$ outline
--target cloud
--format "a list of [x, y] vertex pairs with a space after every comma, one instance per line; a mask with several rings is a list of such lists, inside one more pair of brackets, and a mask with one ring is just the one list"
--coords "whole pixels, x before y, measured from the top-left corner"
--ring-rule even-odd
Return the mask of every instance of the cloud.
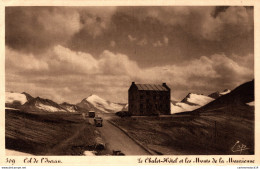
[[[241, 6], [235, 7], [230, 7], [223, 11], [216, 14], [216, 16], [213, 15], [216, 9], [215, 7], [183, 7], [179, 6], [177, 7], [139, 7], [135, 8], [135, 16], [141, 21], [143, 21], [147, 18], [153, 18], [159, 21], [165, 25], [173, 26], [173, 30], [175, 28], [183, 29], [186, 33], [198, 38], [204, 39], [212, 41], [217, 41], [224, 38], [227, 34], [226, 32], [233, 36], [240, 35], [252, 31], [253, 27], [253, 9]], [[125, 9], [120, 11], [127, 13], [131, 15], [132, 10], [128, 9], [128, 10]]]
[[81, 23], [83, 26], [83, 28], [82, 29], [90, 35], [95, 38], [98, 36], [102, 35], [103, 33], [104, 32], [108, 30], [111, 23], [111, 18], [116, 11], [116, 7], [93, 7], [89, 8], [79, 8], [80, 18]]
[[250, 32], [253, 28], [253, 10], [249, 9], [247, 9], [244, 7], [228, 7], [224, 12], [220, 12], [217, 16], [216, 18], [215, 18], [211, 16], [206, 17], [202, 23], [202, 31], [199, 33], [201, 34], [203, 38], [210, 40], [218, 40], [223, 39], [230, 36], [232, 37], [236, 36], [240, 36], [242, 34]]
[[104, 50], [97, 59], [93, 56], [90, 54], [82, 52], [76, 52], [64, 47], [59, 45], [55, 47], [51, 56], [50, 61], [53, 65], [53, 69], [57, 69], [62, 70], [67, 73], [75, 74], [78, 73], [92, 75], [100, 75], [98, 74], [107, 75], [131, 75], [138, 71], [138, 67], [136, 62], [129, 60], [129, 59], [126, 55], [120, 54], [115, 54], [107, 50]]
[[153, 43], [153, 46], [156, 47], [168, 46], [169, 39], [167, 38], [169, 37], [164, 36], [162, 40], [162, 42], [159, 40]]
[[167, 38], [169, 37], [164, 36], [162, 39], [162, 43], [161, 40], [159, 40], [153, 43], [153, 46], [156, 47], [168, 46], [169, 39]]
[[[13, 54], [13, 50], [7, 47], [6, 52], [6, 77], [6, 90], [9, 90], [21, 92], [25, 91], [30, 93], [34, 96], [39, 96], [49, 98], [59, 102], [68, 101], [72, 103], [76, 103], [90, 94], [94, 93], [102, 96], [109, 100], [116, 100], [120, 99], [123, 100], [127, 99], [125, 95], [112, 95], [115, 93], [123, 93], [122, 90], [127, 90], [129, 82], [131, 81], [129, 76], [133, 75], [133, 73], [138, 73], [138, 66], [135, 62], [130, 60], [126, 55], [113, 53], [107, 50], [103, 51], [96, 60], [91, 54], [73, 51], [60, 45], [58, 45], [46, 52], [44, 62], [40, 59], [44, 57], [36, 56], [32, 54], [28, 56], [22, 53], [17, 53]], [[18, 57], [22, 57], [20, 63], [16, 62]]]
[[49, 7], [6, 7], [6, 44], [10, 47], [15, 49], [22, 50], [28, 52], [33, 52], [44, 49], [56, 44], [62, 44], [68, 40], [73, 35], [81, 29], [80, 18], [79, 13], [75, 10], [69, 8]]
[[110, 45], [111, 47], [115, 47], [116, 46], [116, 42], [114, 41], [110, 41]]
[[178, 98], [192, 91], [202, 93], [234, 87], [253, 78], [254, 55], [253, 50], [253, 8], [240, 7], [228, 7], [217, 12], [215, 7], [6, 7], [6, 89], [14, 90], [27, 91], [38, 95], [56, 99], [62, 101], [69, 101], [74, 102], [87, 96], [93, 92], [112, 101], [127, 100], [127, 92], [130, 82], [135, 81], [141, 83], [156, 83], [167, 82], [173, 90], [173, 97]]
[[100, 56], [99, 65], [100, 71], [101, 69], [104, 74], [118, 75], [122, 75], [133, 76], [141, 70], [138, 69], [140, 69], [136, 62], [129, 60], [128, 56], [121, 54], [115, 54], [107, 50], [105, 50]]
[[134, 37], [130, 35], [128, 35], [128, 39], [132, 42], [136, 40], [137, 38]]
[[[244, 82], [253, 79], [254, 75], [254, 71], [250, 68], [242, 65], [238, 61], [230, 59], [230, 58], [223, 54], [215, 54], [208, 57], [202, 56], [198, 59], [194, 59], [187, 63], [182, 65], [172, 65], [155, 67], [142, 70], [137, 79], [143, 82], [149, 81], [150, 83], [155, 82], [159, 83], [166, 80], [171, 87], [175, 88], [175, 92], [180, 92], [177, 90], [185, 89], [186, 92], [190, 90], [195, 90], [204, 92], [211, 90], [217, 90], [220, 86], [226, 88], [231, 88], [231, 89]], [[251, 61], [252, 55], [243, 57]]]
[[164, 45], [160, 42], [162, 41], [156, 41], [158, 42], [154, 42], [153, 45], [155, 47], [160, 47]]
[[[28, 55], [23, 53], [18, 53], [7, 47], [6, 48], [6, 60], [7, 68], [10, 68], [10, 70], [19, 70], [20, 73], [29, 70], [33, 72], [37, 75], [37, 73], [42, 74], [46, 73], [46, 75], [50, 74], [52, 75], [56, 74], [77, 75], [77, 74], [84, 75], [125, 75], [130, 76], [134, 74], [139, 71], [139, 67], [135, 61], [131, 61], [126, 55], [118, 53], [113, 53], [105, 49], [97, 58], [88, 53], [74, 51], [61, 45], [57, 45], [44, 54], [46, 56], [39, 56], [40, 54], [36, 56], [32, 54]], [[22, 62], [16, 62], [18, 57]]]
[[253, 28], [253, 9], [246, 8], [241, 6], [237, 6], [239, 7], [229, 7], [225, 12], [221, 12], [217, 17], [218, 18], [224, 23], [222, 24], [230, 25], [238, 26], [241, 31], [245, 31], [247, 32], [252, 30]]
[[[202, 93], [206, 91], [217, 90], [220, 86], [226, 88], [233, 88], [242, 83], [253, 78], [254, 73], [249, 64], [243, 62], [252, 62], [253, 55], [239, 56], [235, 55], [228, 57], [223, 54], [216, 54], [209, 56], [202, 56], [197, 59], [193, 59], [186, 63], [181, 65], [172, 64], [170, 65], [142, 68], [134, 61], [130, 60], [127, 55], [104, 50], [97, 58], [88, 53], [74, 51], [60, 45], [57, 45], [47, 53], [44, 61], [33, 55], [29, 55], [28, 60], [26, 55], [18, 54], [7, 48], [7, 58], [6, 62], [7, 68], [7, 89], [14, 87], [21, 88], [25, 91], [32, 90], [34, 84], [34, 90], [41, 90], [40, 93], [46, 92], [53, 98], [63, 101], [73, 101], [73, 99], [81, 99], [92, 93], [96, 93], [110, 99], [108, 100], [127, 99], [127, 90], [132, 80], [138, 83], [158, 83], [167, 82], [174, 91], [174, 97], [179, 97], [180, 93], [186, 93], [192, 90], [199, 91]], [[14, 62], [17, 57], [22, 57], [22, 66]], [[21, 70], [30, 70], [31, 74], [29, 72], [25, 73]], [[32, 61], [36, 64], [31, 65]], [[22, 79], [23, 83], [18, 79]], [[32, 89], [29, 88], [31, 85]], [[117, 95], [114, 94], [116, 91]]]
[[42, 71], [50, 69], [48, 63], [44, 60], [40, 60], [36, 58], [33, 54], [26, 54], [20, 53], [8, 47], [5, 48], [6, 60], [6, 69], [9, 71], [17, 71], [17, 72], [26, 70], [27, 71]]
[[146, 39], [145, 38], [143, 39], [138, 42], [137, 41], [137, 45], [142, 46], [146, 45], [148, 43]]
[[87, 74], [94, 74], [98, 73], [98, 61], [90, 54], [82, 52], [76, 52], [71, 50], [60, 45], [57, 45], [47, 53], [48, 56], [49, 64], [52, 68], [53, 71], [59, 72], [63, 71], [65, 73], [70, 74], [74, 74], [78, 73], [83, 74], [89, 73]]
[[82, 31], [87, 34], [94, 38], [99, 36], [109, 29], [112, 16], [116, 10], [116, 7], [47, 7], [6, 7], [6, 43], [10, 48], [21, 50], [25, 52], [31, 52], [38, 53], [42, 52], [50, 47], [54, 46], [59, 44], [64, 45], [76, 34]]
[[235, 60], [238, 64], [242, 66], [253, 70], [254, 66], [254, 55], [250, 53], [249, 54], [242, 56], [237, 55], [233, 54], [230, 58], [233, 60]]
[[164, 36], [163, 39], [164, 44], [167, 46], [169, 41], [168, 37]]

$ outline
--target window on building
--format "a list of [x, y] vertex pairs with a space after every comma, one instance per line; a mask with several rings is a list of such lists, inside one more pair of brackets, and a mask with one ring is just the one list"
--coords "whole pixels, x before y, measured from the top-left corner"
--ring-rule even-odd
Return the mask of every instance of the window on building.
[[129, 96], [130, 100], [134, 100], [134, 96], [132, 94], [130, 95]]
[[142, 114], [144, 110], [144, 105], [142, 104], [140, 104], [140, 113]]

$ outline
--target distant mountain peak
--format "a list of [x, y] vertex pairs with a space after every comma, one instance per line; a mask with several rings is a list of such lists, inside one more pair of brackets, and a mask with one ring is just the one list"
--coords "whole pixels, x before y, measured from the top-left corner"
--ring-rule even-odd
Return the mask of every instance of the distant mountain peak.
[[6, 107], [8, 107], [20, 109], [27, 112], [40, 113], [45, 113], [52, 112], [50, 113], [57, 112], [71, 112], [73, 113], [80, 112], [80, 108], [75, 105], [65, 102], [61, 104], [59, 104], [49, 99], [42, 98], [38, 96], [34, 98], [29, 94], [25, 92], [20, 93], [10, 92], [6, 92], [6, 100], [5, 98], [6, 104], [5, 102]]
[[33, 112], [67, 112], [67, 110], [63, 108], [58, 104], [55, 102], [51, 100], [42, 98], [38, 96], [38, 97], [32, 99], [27, 101], [24, 105], [21, 106], [22, 109], [26, 111]]
[[181, 102], [183, 103], [187, 103], [186, 104], [195, 106], [198, 105], [196, 106], [201, 106], [206, 104], [214, 100], [214, 99], [211, 98], [202, 94], [189, 93]]
[[219, 97], [227, 94], [231, 92], [231, 90], [230, 89], [226, 89], [221, 92], [218, 91], [210, 94], [208, 96], [215, 99], [219, 98]]
[[99, 96], [95, 94], [91, 94], [86, 98], [84, 99], [79, 103], [77, 105], [82, 108], [89, 110], [94, 110], [99, 111], [105, 113], [114, 113], [118, 111], [122, 110], [125, 105], [126, 104], [118, 103], [114, 103], [104, 99]]
[[24, 94], [26, 96], [27, 100], [30, 100], [34, 98], [29, 94], [27, 92], [23, 92], [20, 94]]
[[188, 93], [188, 94], [183, 100], [179, 102], [173, 101], [171, 101], [171, 114], [173, 114], [183, 112], [192, 111], [201, 107], [202, 106], [203, 106], [214, 100], [214, 99], [209, 97], [202, 94], [190, 93]]
[[95, 98], [105, 100], [103, 99], [97, 95], [95, 94], [90, 94], [90, 95], [82, 100], [82, 101], [86, 100], [86, 101], [90, 99], [94, 99]]
[[86, 99], [95, 99], [106, 100], [97, 95], [93, 94], [89, 95]]

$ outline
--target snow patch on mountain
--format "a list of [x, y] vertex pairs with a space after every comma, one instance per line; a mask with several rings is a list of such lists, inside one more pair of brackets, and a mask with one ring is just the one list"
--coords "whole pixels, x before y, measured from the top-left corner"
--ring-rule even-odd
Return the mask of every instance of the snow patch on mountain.
[[199, 94], [190, 93], [180, 102], [195, 106], [203, 106], [208, 103], [214, 100], [213, 98], [203, 95]]
[[205, 105], [214, 100], [213, 98], [204, 95], [192, 93], [190, 93], [180, 102], [171, 102], [171, 114], [179, 113], [181, 112], [192, 111], [201, 107]]
[[23, 105], [19, 108], [22, 110], [28, 112], [37, 113], [52, 112], [50, 113], [57, 112], [67, 112], [67, 110], [63, 108], [58, 104], [53, 101], [48, 99], [44, 99], [39, 97], [37, 97], [28, 101]]
[[66, 109], [70, 112], [74, 112], [72, 113], [78, 112], [72, 107], [66, 107]]
[[15, 101], [20, 102], [21, 106], [22, 105], [27, 102], [27, 100], [26, 95], [19, 93], [9, 92], [5, 92], [5, 103], [11, 104], [15, 102]]
[[75, 113], [79, 112], [79, 108], [75, 105], [67, 103], [68, 102], [63, 102], [65, 103], [60, 104], [61, 107], [69, 112], [74, 113]]
[[224, 91], [219, 94], [221, 95], [225, 95], [231, 92], [231, 90], [227, 89], [224, 90]]
[[201, 106], [202, 106], [214, 100], [214, 99], [207, 96], [195, 94], [194, 93], [190, 93], [189, 96], [188, 98], [187, 96], [187, 102]]
[[198, 107], [202, 107], [200, 106], [190, 105], [185, 103], [179, 102], [174, 104], [172, 102], [171, 105], [171, 114], [172, 114], [183, 112], [190, 111], [200, 108]]
[[116, 103], [113, 103], [105, 100], [105, 99], [98, 97], [100, 96], [94, 95], [90, 95], [87, 99], [86, 97], [86, 101], [90, 103], [96, 108], [106, 113], [121, 111], [123, 109], [124, 105]]
[[39, 103], [35, 106], [38, 108], [45, 111], [52, 112], [67, 112], [65, 110], [57, 108], [53, 106], [48, 105], [40, 103]]

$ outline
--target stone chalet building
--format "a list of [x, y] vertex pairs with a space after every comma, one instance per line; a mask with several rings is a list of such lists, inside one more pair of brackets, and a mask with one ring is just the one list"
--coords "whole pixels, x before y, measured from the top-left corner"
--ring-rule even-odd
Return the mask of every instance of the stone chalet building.
[[129, 105], [128, 110], [132, 115], [139, 116], [160, 115], [169, 115], [171, 111], [170, 103], [171, 89], [165, 84], [167, 83], [162, 83], [161, 85], [153, 84], [137, 84], [133, 81], [132, 84], [129, 89], [128, 92], [128, 101]]

